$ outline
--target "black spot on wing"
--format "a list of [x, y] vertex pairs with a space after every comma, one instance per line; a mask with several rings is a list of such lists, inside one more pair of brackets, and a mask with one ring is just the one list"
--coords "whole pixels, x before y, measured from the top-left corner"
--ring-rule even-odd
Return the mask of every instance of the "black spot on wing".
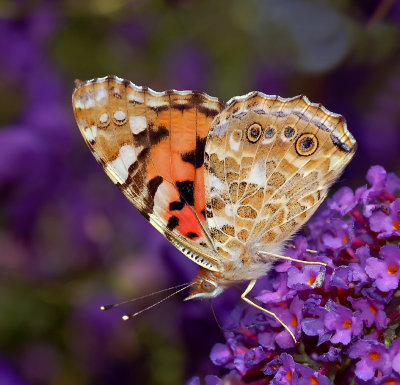
[[148, 183], [148, 188], [150, 197], [154, 202], [154, 197], [160, 184], [163, 182], [163, 178], [160, 176], [159, 176], [152, 178]]
[[277, 110], [279, 111], [275, 111], [271, 112], [271, 114], [277, 117], [282, 118], [286, 117], [289, 115], [284, 112], [285, 111]]
[[193, 151], [182, 154], [182, 159], [183, 161], [191, 163], [195, 168], [199, 168], [203, 165], [204, 161], [204, 154], [206, 142], [207, 138], [196, 137], [196, 147]]
[[186, 103], [175, 103], [171, 104], [171, 107], [174, 109], [181, 111], [182, 113], [187, 109], [195, 108], [193, 104], [189, 102], [184, 102]]
[[159, 143], [160, 141], [169, 136], [169, 132], [167, 128], [165, 126], [161, 125], [159, 126], [158, 126], [157, 130], [153, 127], [149, 132], [150, 145], [155, 145]]
[[167, 228], [172, 231], [173, 230], [179, 225], [179, 219], [175, 216], [171, 216], [173, 217], [170, 217], [167, 224]]
[[200, 104], [204, 103], [206, 100], [206, 99], [203, 94], [197, 91], [193, 91], [193, 92], [189, 100], [189, 101], [192, 105], [196, 105], [197, 106]]
[[128, 169], [128, 175], [129, 173], [127, 180], [120, 186], [124, 189], [131, 188], [136, 192], [134, 193], [139, 194], [140, 190], [139, 192], [133, 185], [134, 184], [137, 186], [142, 186], [143, 184], [143, 177], [141, 173], [137, 172], [140, 165], [144, 164], [145, 160], [149, 153], [149, 149], [148, 148], [144, 148], [139, 154], [137, 157], [137, 161], [132, 164]]
[[176, 182], [176, 186], [178, 190], [180, 196], [180, 200], [178, 201], [174, 201], [170, 202], [169, 206], [169, 210], [172, 211], [176, 210], [174, 211], [182, 210], [186, 204], [193, 206], [194, 206], [194, 200], [193, 181], [191, 181], [187, 180], [187, 181], [180, 182]]
[[204, 106], [199, 105], [197, 109], [198, 109], [198, 111], [207, 117], [215, 117], [220, 111], [216, 109], [212, 109]]
[[213, 212], [211, 206], [210, 207], [206, 207], [205, 212], [206, 215], [204, 216], [207, 218], [213, 218]]
[[[144, 130], [137, 134], [133, 134], [134, 139], [135, 141], [135, 145], [139, 147], [140, 146], [144, 147], [148, 147], [148, 135], [147, 130]], [[150, 125], [147, 127], [150, 129]], [[150, 132], [152, 131], [148, 131]]]
[[163, 111], [166, 111], [170, 109], [170, 106], [167, 104], [163, 105], [154, 107], [147, 106], [149, 107], [146, 107], [158, 114], [159, 113]]
[[188, 232], [186, 235], [188, 238], [193, 239], [198, 237], [200, 236], [196, 233], [192, 232]]
[[187, 180], [186, 181], [176, 182], [176, 186], [180, 195], [181, 201], [182, 202], [183, 201], [188, 204], [192, 206], [194, 205], [194, 188], [193, 181]]
[[345, 143], [341, 142], [339, 138], [336, 136], [332, 134], [331, 137], [331, 139], [334, 145], [342, 151], [346, 152], [350, 152], [351, 150], [351, 148]]
[[217, 101], [215, 108], [210, 107], [210, 103], [208, 97], [207, 97], [202, 93], [197, 91], [193, 91], [193, 93], [189, 100], [189, 101], [192, 105], [196, 106], [199, 112], [207, 116], [208, 117], [213, 117], [219, 113], [225, 106], [224, 102], [220, 100]]
[[182, 210], [185, 204], [185, 202], [179, 201], [174, 201], [169, 204], [169, 210], [171, 211], [178, 210]]

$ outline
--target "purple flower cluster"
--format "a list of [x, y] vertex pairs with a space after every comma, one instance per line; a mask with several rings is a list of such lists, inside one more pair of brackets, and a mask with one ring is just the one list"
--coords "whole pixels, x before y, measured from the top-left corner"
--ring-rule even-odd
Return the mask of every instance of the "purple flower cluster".
[[[400, 276], [400, 199], [396, 198], [395, 192], [400, 189], [400, 179], [393, 174], [388, 174], [381, 166], [372, 166], [367, 174], [368, 185], [361, 187], [354, 191], [347, 187], [340, 189], [327, 203], [328, 207], [320, 211], [309, 223], [303, 234], [294, 240], [294, 248], [288, 248], [285, 253], [292, 258], [325, 262], [327, 266], [285, 262], [279, 264], [267, 278], [263, 289], [256, 295], [256, 300], [283, 320], [300, 342], [296, 345], [288, 333], [272, 318], [241, 305], [232, 318], [231, 331], [225, 333], [226, 343], [216, 343], [211, 352], [211, 362], [230, 371], [222, 379], [235, 377], [239, 383], [258, 385], [265, 384], [345, 384], [368, 385], [382, 384], [391, 385], [400, 384], [400, 293], [398, 289]], [[317, 254], [308, 253], [307, 249], [318, 250]], [[196, 377], [188, 383], [196, 383]]]

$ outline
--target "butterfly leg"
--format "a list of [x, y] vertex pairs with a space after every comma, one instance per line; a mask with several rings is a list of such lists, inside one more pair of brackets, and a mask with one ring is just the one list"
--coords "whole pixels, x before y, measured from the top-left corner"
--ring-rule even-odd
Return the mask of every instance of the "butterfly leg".
[[250, 281], [247, 287], [243, 293], [241, 294], [241, 298], [250, 305], [267, 314], [271, 316], [279, 322], [288, 332], [293, 339], [296, 344], [298, 342], [297, 341], [293, 333], [285, 323], [274, 313], [263, 308], [252, 301], [248, 298], [246, 296], [253, 288], [256, 282], [256, 280], [251, 280], [253, 281]]
[[297, 262], [305, 264], [316, 264], [324, 266], [327, 266], [327, 264], [322, 262], [314, 261], [307, 261], [296, 259], [289, 257], [276, 254], [268, 252], [258, 251], [257, 254], [261, 256], [266, 255], [273, 256], [271, 257], [287, 260], [289, 260], [293, 262]]

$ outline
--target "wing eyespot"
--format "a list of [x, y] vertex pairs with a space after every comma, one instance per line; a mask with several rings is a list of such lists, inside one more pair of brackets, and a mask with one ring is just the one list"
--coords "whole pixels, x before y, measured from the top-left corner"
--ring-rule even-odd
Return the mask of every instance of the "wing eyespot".
[[126, 123], [127, 119], [127, 116], [125, 112], [121, 110], [116, 110], [118, 111], [115, 111], [112, 118], [113, 118], [113, 122], [118, 125], [122, 125]]
[[248, 139], [250, 143], [255, 143], [260, 139], [262, 131], [262, 128], [260, 124], [258, 123], [252, 123], [247, 129], [247, 139]]
[[290, 139], [294, 137], [296, 132], [296, 131], [293, 127], [289, 126], [286, 126], [284, 130], [284, 134], [285, 138]]
[[304, 133], [306, 134], [303, 134], [297, 139], [295, 149], [296, 147], [296, 152], [301, 156], [309, 156], [313, 154], [317, 150], [318, 146], [318, 141], [317, 137], [313, 134], [309, 133]]
[[270, 126], [266, 128], [265, 133], [264, 135], [266, 139], [270, 139], [274, 136], [276, 131], [275, 130], [272, 126]]

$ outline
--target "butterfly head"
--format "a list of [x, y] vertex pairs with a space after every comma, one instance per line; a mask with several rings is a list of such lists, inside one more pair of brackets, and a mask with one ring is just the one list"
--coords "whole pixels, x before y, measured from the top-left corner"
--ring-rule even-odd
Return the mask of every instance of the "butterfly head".
[[193, 280], [189, 296], [184, 300], [207, 298], [213, 298], [217, 296], [225, 289], [225, 285], [223, 285], [220, 273], [211, 271], [201, 267], [199, 272]]

